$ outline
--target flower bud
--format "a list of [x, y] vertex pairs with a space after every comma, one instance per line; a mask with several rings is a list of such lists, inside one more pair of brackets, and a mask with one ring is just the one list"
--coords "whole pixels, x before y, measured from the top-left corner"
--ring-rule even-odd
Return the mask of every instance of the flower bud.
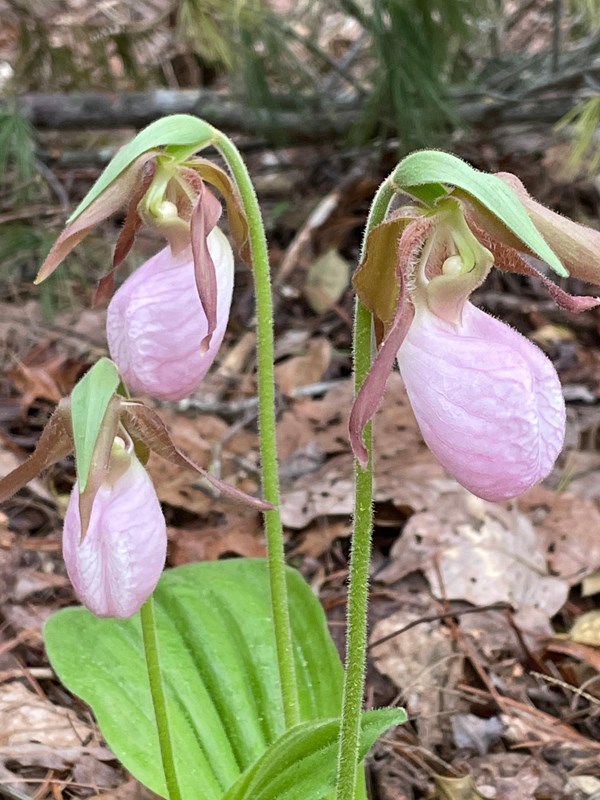
[[207, 236], [208, 249], [216, 267], [217, 289], [216, 326], [207, 349], [202, 346], [208, 331], [207, 317], [198, 294], [191, 246], [175, 257], [168, 247], [148, 260], [131, 275], [114, 295], [108, 307], [107, 336], [111, 356], [132, 393], [145, 393], [164, 400], [180, 400], [194, 391], [212, 364], [223, 338], [228, 320], [233, 288], [234, 262], [232, 250], [224, 234], [217, 227]]
[[442, 465], [467, 489], [486, 500], [499, 501], [514, 497], [545, 478], [551, 470], [563, 444], [565, 424], [565, 406], [558, 377], [549, 359], [533, 344], [519, 333], [468, 303], [464, 304], [460, 324], [442, 320], [424, 305], [417, 308], [416, 315], [398, 352], [398, 362], [408, 395], [424, 439]]
[[102, 617], [128, 617], [136, 613], [155, 588], [164, 566], [167, 542], [165, 522], [153, 484], [147, 472], [134, 454], [125, 452], [121, 440], [116, 438], [107, 478], [98, 489], [94, 500], [89, 524], [85, 538], [81, 540], [78, 484], [74, 486], [65, 516], [63, 535], [63, 554], [69, 577], [80, 600], [95, 614]]

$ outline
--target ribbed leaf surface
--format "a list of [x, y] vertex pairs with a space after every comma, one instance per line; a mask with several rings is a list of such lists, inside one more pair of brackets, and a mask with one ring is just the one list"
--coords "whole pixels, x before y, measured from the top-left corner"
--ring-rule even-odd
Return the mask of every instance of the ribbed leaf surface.
[[[283, 735], [240, 779], [225, 795], [224, 800], [324, 800], [335, 787], [337, 764], [337, 745], [339, 730], [339, 721], [335, 719], [304, 723], [293, 728]], [[401, 724], [407, 720], [403, 709], [387, 708], [363, 713], [361, 725], [360, 758], [364, 757], [379, 735], [393, 725]]]
[[[189, 565], [165, 572], [154, 595], [161, 659], [179, 776], [184, 800], [218, 800], [285, 730], [270, 611], [267, 569], [264, 560], [242, 559]], [[91, 706], [110, 748], [135, 777], [161, 795], [166, 793], [143, 653], [139, 615], [127, 620], [99, 619], [83, 608], [70, 608], [57, 613], [45, 626], [45, 640], [51, 662], [63, 683]], [[297, 571], [287, 572], [302, 721], [339, 717], [341, 703], [342, 668], [320, 604]], [[365, 798], [362, 786], [358, 798]]]

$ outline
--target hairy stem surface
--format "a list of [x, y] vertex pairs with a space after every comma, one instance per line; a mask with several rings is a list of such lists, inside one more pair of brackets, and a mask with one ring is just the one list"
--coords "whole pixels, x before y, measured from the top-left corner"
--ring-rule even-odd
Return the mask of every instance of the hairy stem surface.
[[154, 711], [164, 774], [168, 792], [169, 800], [182, 800], [176, 772], [173, 746], [170, 731], [164, 689], [161, 676], [154, 612], [153, 598], [151, 595], [143, 605], [140, 611], [145, 658], [146, 662], [151, 694]]
[[[369, 456], [367, 468], [363, 470], [355, 460], [355, 498], [352, 543], [350, 559], [347, 617], [346, 661], [339, 744], [336, 795], [337, 800], [355, 800], [358, 764], [360, 725], [365, 679], [367, 636], [367, 613], [373, 513], [373, 463], [372, 426], [370, 422], [364, 429], [364, 440]], [[372, 315], [357, 297], [355, 311], [353, 352], [354, 390], [357, 395], [370, 369], [372, 349]], [[380, 187], [374, 199], [366, 225], [361, 256], [361, 262], [365, 253], [367, 237], [371, 229], [383, 221], [394, 193], [392, 181], [388, 179]]]
[[285, 572], [284, 544], [281, 519], [279, 511], [280, 495], [276, 440], [273, 315], [270, 268], [266, 238], [258, 201], [246, 167], [236, 146], [221, 132], [215, 131], [213, 143], [225, 159], [237, 186], [248, 221], [256, 303], [260, 449], [264, 498], [274, 506], [274, 510], [265, 512], [265, 530], [267, 542], [268, 565], [275, 638], [286, 727], [291, 727], [300, 721], [298, 697]]

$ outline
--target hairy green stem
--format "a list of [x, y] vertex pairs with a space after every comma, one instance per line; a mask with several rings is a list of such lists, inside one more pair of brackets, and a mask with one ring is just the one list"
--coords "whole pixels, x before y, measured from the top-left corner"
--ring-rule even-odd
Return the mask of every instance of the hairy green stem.
[[274, 510], [265, 512], [265, 530], [267, 542], [268, 565], [275, 638], [285, 720], [288, 728], [300, 722], [298, 697], [285, 572], [284, 544], [281, 519], [279, 511], [280, 495], [276, 443], [273, 315], [270, 269], [266, 237], [256, 194], [246, 167], [237, 148], [224, 134], [215, 130], [213, 144], [225, 159], [237, 186], [248, 221], [256, 303], [260, 450], [264, 499], [274, 505]]
[[[355, 460], [355, 498], [352, 543], [350, 558], [347, 618], [346, 661], [338, 757], [336, 800], [354, 800], [357, 778], [361, 714], [364, 690], [367, 646], [367, 615], [373, 512], [373, 465], [372, 426], [370, 422], [364, 430], [364, 440], [368, 453], [368, 465], [364, 471]], [[372, 314], [357, 298], [355, 310], [353, 352], [353, 362], [355, 395], [359, 391], [370, 369], [372, 350]], [[361, 262], [364, 258], [368, 234], [371, 229], [383, 221], [394, 193], [393, 183], [389, 178], [380, 187], [373, 201], [366, 225], [362, 249]]]
[[140, 611], [145, 658], [146, 662], [152, 700], [155, 716], [162, 762], [168, 793], [169, 800], [183, 800], [177, 778], [174, 756], [173, 745], [171, 738], [164, 691], [161, 675], [154, 612], [153, 599], [151, 595], [143, 605]]

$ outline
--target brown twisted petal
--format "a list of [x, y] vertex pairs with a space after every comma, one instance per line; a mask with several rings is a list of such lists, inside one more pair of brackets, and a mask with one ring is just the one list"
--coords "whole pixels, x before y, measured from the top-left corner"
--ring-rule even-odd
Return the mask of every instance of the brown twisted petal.
[[600, 231], [588, 227], [575, 222], [547, 208], [532, 198], [518, 178], [510, 173], [499, 173], [496, 175], [514, 190], [525, 207], [531, 220], [565, 266], [571, 276], [595, 284], [600, 284]]
[[412, 263], [433, 223], [430, 219], [418, 219], [409, 223], [403, 231], [398, 247], [396, 278], [399, 290], [394, 318], [387, 331], [367, 376], [354, 401], [349, 420], [349, 433], [352, 449], [361, 466], [365, 468], [368, 462], [368, 452], [363, 441], [362, 436], [365, 427], [377, 410], [381, 402], [388, 377], [392, 370], [399, 349], [411, 325], [414, 315], [414, 308], [408, 295], [407, 284], [407, 271]]
[[529, 260], [516, 250], [496, 240], [487, 232], [477, 226], [470, 218], [469, 225], [480, 242], [491, 251], [494, 258], [495, 266], [503, 270], [540, 279], [558, 306], [573, 313], [580, 313], [600, 305], [600, 298], [591, 296], [582, 296], [572, 295], [561, 288], [542, 272]]
[[72, 222], [66, 225], [51, 249], [41, 267], [35, 280], [36, 284], [40, 283], [51, 275], [64, 259], [89, 233], [91, 229], [106, 219], [127, 203], [141, 179], [145, 164], [156, 156], [156, 151], [148, 151], [140, 156], [126, 169]]

